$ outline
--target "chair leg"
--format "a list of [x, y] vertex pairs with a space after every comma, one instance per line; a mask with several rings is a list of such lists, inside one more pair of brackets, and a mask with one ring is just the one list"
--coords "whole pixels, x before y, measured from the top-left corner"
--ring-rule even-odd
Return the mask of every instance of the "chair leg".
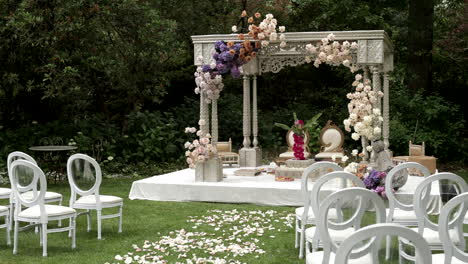
[[72, 234], [72, 249], [75, 249], [76, 247], [76, 217], [73, 217], [70, 219], [72, 230], [71, 229]]
[[87, 232], [90, 232], [91, 230], [91, 214], [90, 210], [87, 210]]
[[[61, 218], [58, 222], [58, 227], [62, 227], [62, 221]], [[62, 206], [62, 199], [64, 198], [60, 198], [59, 202], [59, 206]]]
[[304, 251], [305, 237], [302, 231], [300, 233], [300, 237], [299, 244], [300, 242], [299, 253], [299, 258], [301, 258], [301, 260], [304, 256]]
[[13, 219], [14, 207], [14, 203], [12, 202], [10, 202], [10, 209], [9, 216], [10, 230], [14, 229], [13, 228]]
[[14, 234], [14, 239], [13, 254], [17, 254], [17, 246], [18, 236], [19, 222], [17, 221], [15, 221]]
[[42, 246], [43, 245], [42, 232], [41, 226], [36, 226], [35, 229], [37, 230], [38, 228], [39, 232], [40, 244]]
[[122, 231], [122, 222], [123, 214], [122, 216], [123, 209], [123, 205], [120, 205], [119, 212], [119, 226], [118, 233], [121, 233]]
[[97, 210], [97, 220], [98, 236], [98, 240], [101, 240], [101, 221], [102, 223], [101, 214], [101, 210]]
[[11, 223], [9, 221], [9, 215], [5, 216], [6, 233], [7, 245], [9, 246], [11, 245], [10, 230]]
[[391, 238], [392, 237], [388, 236], [386, 238], [386, 252], [385, 259], [387, 262], [390, 258], [391, 241]]
[[72, 234], [73, 222], [71, 217], [69, 220], [69, 227], [70, 229], [68, 233], [68, 237], [72, 237]]
[[42, 226], [42, 237], [43, 253], [43, 257], [47, 257], [47, 223], [43, 223]]
[[295, 248], [298, 248], [299, 246], [299, 240], [298, 231], [300, 227], [299, 225], [300, 221], [297, 217], [296, 219], [295, 223], [296, 221], [295, 236]]

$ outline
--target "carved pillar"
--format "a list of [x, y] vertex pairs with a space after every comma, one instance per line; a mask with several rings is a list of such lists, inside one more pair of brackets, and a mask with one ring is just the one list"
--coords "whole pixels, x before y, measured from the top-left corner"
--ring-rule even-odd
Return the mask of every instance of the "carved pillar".
[[253, 85], [252, 90], [253, 88], [252, 95], [252, 126], [253, 142], [253, 146], [255, 149], [258, 145], [258, 137], [257, 139], [258, 133], [258, 121], [257, 102], [257, 76], [253, 74]]
[[250, 138], [250, 76], [244, 74], [243, 79], [243, 137], [244, 135], [243, 146], [245, 148], [250, 148], [251, 143]]
[[215, 99], [216, 100], [212, 100], [211, 105], [212, 109], [211, 118], [211, 137], [212, 135], [211, 141], [213, 146], [216, 146], [216, 144], [218, 140], [218, 117], [217, 104], [217, 100]]
[[205, 101], [206, 96], [202, 91], [200, 94], [200, 120], [204, 120], [205, 121], [205, 125], [200, 125], [200, 129], [202, 132], [204, 134], [208, 133], [209, 127], [208, 104], [207, 106], [206, 99]]
[[[375, 66], [372, 70], [373, 74], [372, 83], [374, 92], [377, 93], [380, 91], [381, 91], [381, 79], [380, 74], [379, 67]], [[377, 105], [378, 108], [381, 109], [381, 102], [380, 98], [378, 98]]]
[[369, 79], [369, 70], [368, 66], [364, 66], [364, 79]]
[[383, 94], [384, 92], [383, 101], [383, 113], [382, 111], [383, 119], [383, 132], [382, 130], [385, 147], [385, 150], [388, 150], [389, 146], [389, 75], [386, 71], [383, 75]]
[[366, 148], [368, 145], [368, 141], [366, 137], [362, 136], [361, 137], [362, 152], [364, 155], [364, 157], [362, 159], [363, 161], [367, 161], [369, 157], [369, 154]]

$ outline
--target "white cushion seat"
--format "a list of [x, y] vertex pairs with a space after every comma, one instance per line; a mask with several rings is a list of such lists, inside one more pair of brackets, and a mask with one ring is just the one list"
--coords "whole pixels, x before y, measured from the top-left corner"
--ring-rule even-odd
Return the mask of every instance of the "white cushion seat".
[[[329, 232], [331, 239], [335, 242], [341, 242], [343, 241], [351, 235], [357, 231], [353, 228], [347, 228], [342, 230], [338, 230], [330, 229]], [[312, 241], [314, 237], [316, 230], [317, 230], [315, 226], [309, 228], [307, 228], [305, 232], [307, 242], [308, 241]]]
[[[338, 219], [337, 213], [335, 208], [331, 208], [329, 211], [328, 216], [329, 219], [333, 219], [334, 220]], [[301, 219], [302, 219], [303, 214], [304, 210], [304, 207], [299, 207], [295, 209], [296, 218]], [[308, 222], [309, 223], [311, 219], [312, 221], [313, 223], [315, 218], [313, 211], [311, 207], [309, 207], [308, 213], [308, 217], [306, 218], [310, 219]]]
[[[440, 240], [439, 232], [428, 228], [424, 228], [423, 236], [429, 245], [430, 246], [434, 246], [441, 245], [441, 238]], [[449, 235], [454, 244], [459, 245], [460, 243], [456, 230], [452, 229], [449, 230]], [[415, 228], [411, 228], [413, 231], [418, 232], [418, 228], [417, 227]], [[407, 240], [402, 239], [406, 244]]]
[[[86, 208], [95, 205], [96, 203], [95, 195], [86, 195], [88, 196], [83, 196], [81, 197], [75, 202], [73, 207], [76, 208], [84, 207]], [[115, 196], [107, 195], [99, 195], [100, 201], [101, 203], [105, 208], [106, 204], [114, 204], [123, 202], [123, 199], [119, 197]]]
[[[324, 253], [323, 251], [315, 251], [317, 252], [308, 253], [306, 256], [306, 264], [322, 264], [323, 257]], [[367, 264], [367, 263], [371, 264], [372, 262], [372, 258], [370, 254], [367, 254], [362, 257], [357, 259], [350, 259], [348, 260], [348, 264]], [[330, 254], [329, 263], [335, 263], [335, 255], [332, 251]]]
[[8, 211], [8, 207], [4, 206], [1, 206], [0, 204], [0, 214], [4, 212], [7, 212]]
[[[63, 196], [61, 194], [54, 192], [46, 192], [45, 197], [45, 199], [46, 201], [52, 199], [59, 199]], [[34, 196], [34, 195], [33, 191], [27, 191], [29, 192], [22, 193], [21, 196], [26, 200], [32, 200]]]
[[[294, 157], [294, 153], [293, 151], [290, 151], [282, 153], [279, 155], [279, 157], [284, 158], [294, 158], [295, 156]], [[310, 153], [306, 151], [304, 151], [304, 157], [307, 158], [310, 156]]]
[[7, 197], [8, 195], [8, 198], [11, 193], [11, 189], [9, 188], [0, 188], [0, 197], [4, 196]]
[[[414, 210], [410, 211], [400, 210], [402, 209], [395, 208], [393, 216], [392, 222], [415, 222], [415, 227], [417, 224], [417, 218]], [[387, 216], [389, 214], [389, 210], [387, 207], [386, 212]]]
[[[432, 254], [432, 263], [436, 264], [439, 263], [444, 263], [445, 258], [445, 254], [441, 253], [442, 254]], [[455, 257], [452, 257], [450, 263], [453, 264], [466, 264], [466, 262], [460, 260]]]
[[315, 158], [318, 159], [331, 159], [334, 154], [337, 159], [341, 159], [344, 155], [344, 153], [342, 152], [322, 152], [317, 154], [316, 154]]
[[[69, 207], [62, 206], [56, 205], [51, 205], [45, 204], [47, 205], [44, 205], [47, 217], [48, 216], [49, 217], [70, 215], [75, 213], [77, 212], [73, 209]], [[40, 219], [40, 209], [39, 205], [36, 205], [31, 207], [24, 210], [18, 214], [18, 217], [22, 218], [31, 219]]]

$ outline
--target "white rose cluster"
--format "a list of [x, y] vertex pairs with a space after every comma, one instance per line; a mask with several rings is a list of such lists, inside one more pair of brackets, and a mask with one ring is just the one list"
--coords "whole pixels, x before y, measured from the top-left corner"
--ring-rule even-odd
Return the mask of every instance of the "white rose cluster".
[[[206, 102], [209, 103], [213, 100], [219, 99], [220, 94], [224, 87], [221, 75], [213, 75], [208, 72], [203, 72], [201, 67], [198, 67], [195, 73], [195, 81], [197, 86], [195, 89], [195, 94], [204, 93]], [[210, 66], [215, 69], [216, 65], [214, 64]]]
[[361, 136], [363, 136], [370, 140], [376, 139], [381, 136], [381, 127], [383, 120], [380, 109], [375, 107], [379, 99], [383, 97], [383, 93], [379, 92], [377, 93], [371, 89], [371, 84], [369, 79], [363, 79], [362, 75], [357, 74], [353, 83], [352, 86], [355, 87], [355, 92], [347, 94], [347, 98], [351, 100], [348, 105], [349, 117], [343, 121], [346, 131], [351, 132], [351, 127], [354, 127], [354, 133], [350, 136], [355, 140], [359, 140]]
[[[257, 35], [262, 47], [265, 47], [269, 45], [271, 41], [275, 41], [280, 40], [280, 47], [283, 48], [286, 46], [286, 37], [284, 33], [285, 31], [285, 27], [279, 25], [278, 30], [280, 34], [278, 34], [277, 29], [277, 21], [272, 14], [267, 14], [264, 20], [259, 24], [258, 28], [261, 32]], [[255, 26], [254, 28], [252, 24], [249, 28], [249, 31], [255, 31]]]
[[358, 45], [356, 42], [349, 43], [347, 40], [341, 43], [335, 40], [335, 37], [333, 33], [330, 33], [327, 37], [322, 39], [316, 46], [312, 44], [306, 44], [306, 51], [308, 54], [305, 58], [306, 62], [309, 63], [313, 61], [315, 67], [319, 67], [320, 64], [325, 63], [331, 65], [337, 66], [341, 64], [348, 68], [353, 72], [359, 69], [352, 62], [352, 51], [357, 49]]
[[[202, 131], [198, 130], [194, 127], [185, 127], [185, 133], [194, 133], [200, 138], [194, 140], [191, 142], [187, 141], [184, 146], [187, 150], [185, 153], [186, 157], [186, 161], [190, 168], [195, 168], [198, 161], [199, 162], [203, 162], [209, 159], [216, 150], [211, 144], [211, 135], [208, 133], [204, 135]], [[198, 125], [204, 125], [206, 121], [200, 120]]]

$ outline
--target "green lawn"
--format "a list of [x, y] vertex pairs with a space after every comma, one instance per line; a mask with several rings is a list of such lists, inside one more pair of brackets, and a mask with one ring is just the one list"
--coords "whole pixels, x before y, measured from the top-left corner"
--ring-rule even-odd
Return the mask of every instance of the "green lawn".
[[[255, 227], [256, 222], [266, 230], [262, 236], [256, 231], [243, 237], [245, 230], [238, 235], [242, 242], [259, 240], [254, 244], [266, 252], [259, 252], [242, 256], [228, 256], [227, 259], [234, 259], [246, 263], [305, 263], [297, 257], [298, 250], [294, 248], [294, 231], [292, 227], [286, 225], [286, 216], [295, 212], [293, 207], [274, 207], [239, 204], [206, 203], [194, 202], [162, 202], [133, 200], [127, 199], [133, 179], [104, 179], [101, 189], [101, 193], [115, 195], [125, 198], [124, 206], [123, 233], [117, 233], [117, 219], [104, 220], [103, 231], [103, 240], [97, 241], [95, 217], [93, 217], [93, 232], [86, 232], [86, 217], [79, 217], [77, 223], [77, 246], [76, 250], [71, 250], [71, 242], [66, 233], [57, 233], [49, 234], [48, 245], [48, 258], [42, 258], [42, 248], [39, 244], [39, 236], [32, 231], [20, 232], [19, 241], [19, 251], [17, 256], [12, 254], [12, 247], [7, 247], [5, 242], [4, 229], [0, 230], [0, 263], [95, 263], [118, 262], [113, 258], [117, 255], [123, 256], [129, 252], [135, 253], [134, 244], [142, 249], [145, 239], [156, 243], [166, 236], [174, 238], [177, 234], [171, 232], [183, 229], [196, 234], [191, 238], [197, 239], [196, 232], [207, 232], [206, 236], [214, 239], [222, 237], [226, 239], [231, 232], [246, 225], [242, 220], [227, 220], [223, 218], [226, 214], [239, 215], [248, 219], [248, 227]], [[60, 192], [64, 195], [66, 205], [69, 198], [69, 185], [49, 185], [50, 190]], [[176, 263], [179, 253], [168, 250], [161, 254], [168, 263]], [[216, 229], [215, 225], [210, 226], [207, 222], [211, 221], [208, 216], [217, 217], [215, 222], [225, 222]], [[194, 249], [186, 254], [190, 257], [194, 252], [200, 257], [210, 257], [209, 253], [204, 255], [201, 250]], [[369, 213], [366, 217], [365, 222], [369, 222], [373, 214]], [[258, 217], [269, 210], [273, 210], [270, 215]], [[397, 263], [397, 258], [393, 257], [392, 262]], [[214, 256], [226, 256], [218, 253]], [[196, 224], [197, 220], [204, 223]], [[233, 212], [236, 208], [237, 213]]]

